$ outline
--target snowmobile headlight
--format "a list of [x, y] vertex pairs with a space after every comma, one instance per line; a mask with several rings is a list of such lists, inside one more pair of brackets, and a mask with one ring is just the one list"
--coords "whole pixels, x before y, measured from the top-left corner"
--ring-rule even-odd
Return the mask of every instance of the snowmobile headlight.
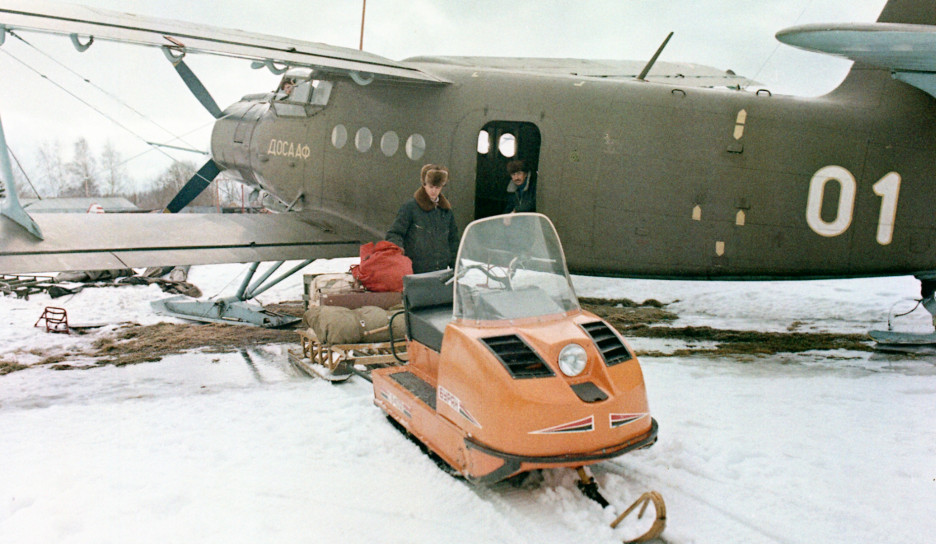
[[567, 376], [572, 377], [579, 375], [585, 368], [587, 361], [587, 353], [583, 347], [574, 343], [566, 345], [560, 352], [559, 357], [559, 366], [561, 371]]

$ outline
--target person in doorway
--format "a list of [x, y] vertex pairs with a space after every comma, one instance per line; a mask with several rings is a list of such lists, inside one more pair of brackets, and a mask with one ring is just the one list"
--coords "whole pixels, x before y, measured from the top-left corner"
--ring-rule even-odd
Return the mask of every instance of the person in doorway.
[[510, 181], [507, 187], [508, 197], [508, 202], [504, 213], [525, 212], [530, 212], [535, 211], [535, 189], [531, 182], [531, 176], [523, 160], [515, 160], [507, 163], [506, 167], [507, 171], [510, 176]]
[[412, 198], [401, 206], [394, 222], [387, 233], [385, 239], [403, 248], [404, 254], [411, 259], [414, 273], [421, 273], [453, 267], [458, 249], [459, 237], [451, 204], [441, 193], [449, 178], [449, 171], [443, 166], [428, 163], [420, 170], [421, 185]]

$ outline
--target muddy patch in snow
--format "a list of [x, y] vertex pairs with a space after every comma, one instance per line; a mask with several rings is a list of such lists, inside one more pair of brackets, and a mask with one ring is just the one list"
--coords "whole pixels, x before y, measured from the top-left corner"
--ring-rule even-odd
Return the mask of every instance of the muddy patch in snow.
[[704, 326], [675, 327], [665, 325], [679, 318], [677, 314], [667, 309], [665, 304], [652, 299], [639, 303], [626, 299], [609, 299], [581, 298], [583, 307], [606, 320], [626, 337], [667, 339], [685, 342], [685, 346], [666, 352], [637, 350], [637, 356], [684, 356], [688, 355], [729, 356], [773, 355], [779, 353], [799, 353], [807, 351], [830, 350], [873, 351], [872, 343], [867, 335], [817, 332], [770, 332], [720, 329]]
[[[89, 368], [112, 365], [117, 366], [158, 361], [168, 355], [194, 350], [210, 353], [232, 352], [240, 348], [258, 345], [296, 342], [297, 338], [295, 330], [267, 329], [245, 325], [157, 323], [152, 325], [127, 324], [113, 332], [95, 340], [90, 348], [67, 355], [54, 353], [40, 363], [57, 370], [66, 370], [76, 368]], [[72, 361], [93, 359], [93, 364], [77, 364]]]
[[[638, 350], [637, 356], [683, 356], [690, 355], [735, 357], [758, 356], [819, 350], [837, 350], [872, 351], [871, 341], [865, 335], [812, 332], [769, 332], [717, 329], [703, 326], [675, 327], [670, 324], [679, 317], [664, 304], [652, 299], [639, 303], [626, 299], [584, 298], [580, 300], [583, 307], [606, 320], [626, 337], [666, 339], [679, 342], [679, 346], [670, 351]], [[296, 332], [291, 329], [267, 329], [245, 325], [165, 323], [146, 325], [129, 323], [109, 332], [102, 333], [86, 348], [69, 351], [38, 353], [42, 358], [37, 364], [60, 370], [92, 368], [112, 365], [117, 366], [160, 361], [164, 356], [198, 350], [208, 353], [232, 352], [242, 348], [268, 344], [290, 344], [298, 342]], [[284, 314], [301, 315], [301, 303], [287, 302], [268, 309]], [[29, 367], [14, 361], [0, 360], [0, 376]]]

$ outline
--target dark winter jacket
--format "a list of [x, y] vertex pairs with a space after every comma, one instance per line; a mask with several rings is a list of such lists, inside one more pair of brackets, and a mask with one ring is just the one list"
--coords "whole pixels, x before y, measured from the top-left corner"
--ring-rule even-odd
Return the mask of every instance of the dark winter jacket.
[[[507, 205], [505, 209], [504, 213], [518, 212], [531, 212], [535, 211], [535, 186], [531, 182], [531, 176], [527, 173], [527, 178], [523, 187], [517, 189], [513, 192], [508, 191]], [[508, 186], [513, 185], [511, 180]]]
[[396, 244], [404, 249], [404, 254], [412, 260], [414, 274], [454, 267], [459, 243], [459, 237], [451, 205], [444, 196], [440, 195], [438, 204], [432, 202], [421, 186], [415, 193], [413, 198], [401, 206], [394, 222], [387, 233], [386, 240]]

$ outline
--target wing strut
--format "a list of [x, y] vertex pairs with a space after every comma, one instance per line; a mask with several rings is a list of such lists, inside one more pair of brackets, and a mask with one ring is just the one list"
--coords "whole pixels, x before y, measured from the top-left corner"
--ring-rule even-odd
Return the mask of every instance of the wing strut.
[[151, 302], [151, 305], [156, 313], [192, 320], [207, 322], [250, 324], [268, 328], [278, 328], [291, 325], [297, 322], [299, 318], [272, 312], [248, 301], [281, 282], [314, 261], [314, 259], [307, 259], [268, 283], [263, 284], [284, 262], [273, 263], [263, 275], [248, 287], [260, 264], [256, 262], [251, 265], [235, 297], [206, 300], [193, 300], [185, 296], [178, 296]]
[[13, 174], [1, 121], [0, 124], [0, 187], [6, 188], [4, 201], [0, 210], [0, 214], [7, 216], [21, 226], [38, 239], [42, 240], [43, 236], [39, 227], [23, 208], [18, 199]]

